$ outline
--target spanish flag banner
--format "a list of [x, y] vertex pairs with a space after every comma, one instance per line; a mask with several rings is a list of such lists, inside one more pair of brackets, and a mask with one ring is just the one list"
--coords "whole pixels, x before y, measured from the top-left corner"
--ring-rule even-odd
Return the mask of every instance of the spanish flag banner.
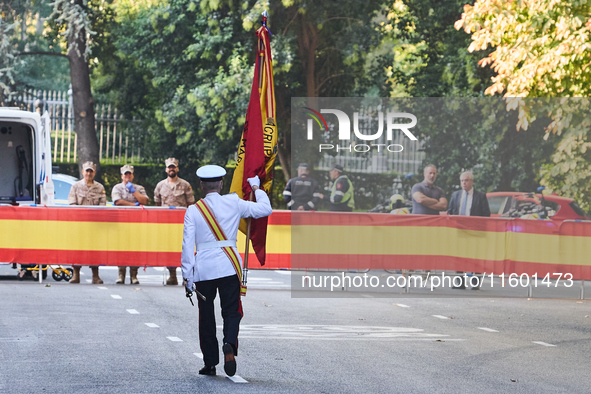
[[[263, 25], [255, 32], [258, 37], [257, 54], [252, 89], [245, 122], [238, 152], [237, 165], [233, 177], [230, 192], [236, 193], [242, 198], [248, 200], [250, 196], [251, 188], [246, 179], [258, 175], [261, 180], [261, 188], [268, 193], [270, 192], [273, 178], [273, 167], [277, 152], [277, 136], [276, 115], [272, 60], [269, 37], [270, 33], [266, 25], [266, 12], [263, 16]], [[267, 218], [252, 219], [250, 238], [255, 253], [261, 265], [264, 265], [266, 253], [265, 248], [267, 229]], [[240, 224], [240, 230], [246, 234], [246, 221], [242, 220]]]

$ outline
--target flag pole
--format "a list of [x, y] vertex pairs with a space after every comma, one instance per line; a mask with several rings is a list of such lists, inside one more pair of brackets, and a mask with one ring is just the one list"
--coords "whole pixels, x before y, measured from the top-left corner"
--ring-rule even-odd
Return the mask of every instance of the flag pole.
[[[247, 221], [246, 242], [245, 249], [244, 267], [243, 272], [242, 279], [242, 283], [246, 288], [247, 283], [248, 263], [249, 253], [250, 241], [251, 219], [252, 218], [248, 218]], [[249, 198], [249, 201], [252, 201], [253, 199], [254, 192], [251, 190]]]

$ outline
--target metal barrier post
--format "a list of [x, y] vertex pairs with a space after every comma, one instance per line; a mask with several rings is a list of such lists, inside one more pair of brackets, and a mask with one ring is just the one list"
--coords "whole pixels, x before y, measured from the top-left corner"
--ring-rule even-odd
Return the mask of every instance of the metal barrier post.
[[583, 280], [581, 280], [580, 297], [581, 300], [584, 300], [585, 298], [584, 289], [585, 281]]
[[405, 293], [409, 293], [410, 292], [409, 279], [409, 275], [407, 275], [407, 273], [408, 271], [403, 270], [403, 275], [405, 278]]
[[527, 296], [528, 298], [532, 298], [533, 296], [533, 291], [532, 282], [530, 279], [528, 282], [528, 289]]

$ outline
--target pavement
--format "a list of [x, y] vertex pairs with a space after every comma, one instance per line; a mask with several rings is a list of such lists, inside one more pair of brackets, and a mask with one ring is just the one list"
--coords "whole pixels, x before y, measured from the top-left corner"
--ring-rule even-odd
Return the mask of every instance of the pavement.
[[[0, 393], [122, 393], [225, 392], [232, 390], [257, 393], [365, 393], [369, 392], [442, 393], [591, 393], [588, 362], [591, 348], [591, 301], [579, 299], [580, 282], [575, 282], [576, 291], [556, 290], [555, 298], [548, 298], [549, 293], [534, 290], [533, 297], [526, 298], [522, 288], [513, 295], [498, 288], [475, 291], [443, 289], [436, 295], [396, 289], [390, 290], [292, 291], [292, 280], [300, 281], [302, 272], [250, 270], [247, 296], [243, 298], [244, 316], [241, 324], [237, 374], [232, 380], [223, 374], [223, 366], [219, 364], [217, 377], [201, 376], [196, 373], [203, 364], [198, 341], [198, 309], [186, 299], [182, 286], [163, 286], [168, 270], [148, 268], [139, 272], [140, 285], [115, 285], [117, 268], [101, 267], [100, 274], [106, 284], [90, 285], [91, 270], [84, 266], [81, 284], [71, 284], [49, 278], [41, 284], [32, 280], [17, 281], [10, 265], [0, 265]], [[218, 310], [218, 338], [221, 338], [221, 317]]]

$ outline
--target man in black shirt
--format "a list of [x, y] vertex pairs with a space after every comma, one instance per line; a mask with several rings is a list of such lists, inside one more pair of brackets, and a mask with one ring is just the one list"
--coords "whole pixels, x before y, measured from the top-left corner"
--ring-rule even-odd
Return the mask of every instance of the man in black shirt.
[[287, 208], [293, 210], [314, 210], [320, 195], [318, 192], [318, 185], [317, 181], [309, 177], [309, 166], [305, 163], [301, 163], [298, 167], [298, 176], [289, 180], [283, 193], [284, 200], [287, 204]]

